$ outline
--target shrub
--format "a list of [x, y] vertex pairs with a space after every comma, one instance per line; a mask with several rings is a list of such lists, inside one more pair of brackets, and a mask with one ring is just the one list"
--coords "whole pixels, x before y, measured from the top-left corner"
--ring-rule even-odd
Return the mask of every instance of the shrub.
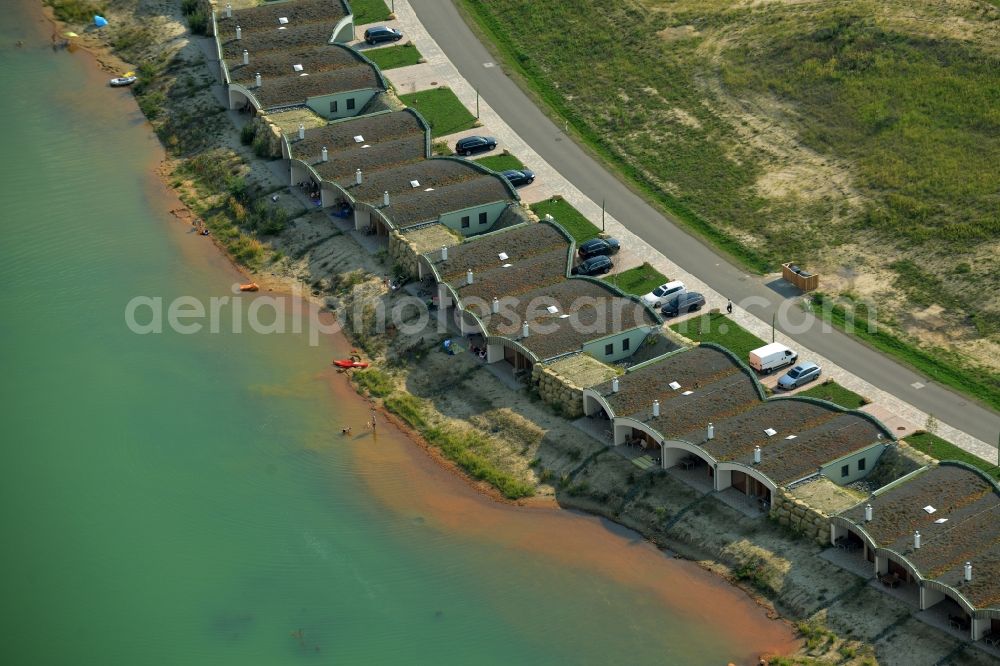
[[257, 157], [266, 159], [271, 157], [270, 147], [266, 136], [262, 134], [258, 134], [254, 139], [252, 144], [254, 152]]
[[189, 26], [192, 33], [198, 35], [203, 35], [207, 34], [208, 22], [208, 16], [203, 12], [200, 11], [187, 16]]
[[256, 125], [249, 123], [244, 125], [240, 133], [240, 138], [242, 145], [252, 145], [257, 134]]

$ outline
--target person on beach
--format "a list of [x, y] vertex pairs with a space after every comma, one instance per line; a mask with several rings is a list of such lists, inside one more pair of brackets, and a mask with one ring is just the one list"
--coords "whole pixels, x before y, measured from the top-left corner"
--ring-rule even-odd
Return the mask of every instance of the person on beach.
[[733, 311], [733, 306], [731, 300], [727, 299], [727, 305], [726, 310], [727, 308], [727, 313], [731, 315]]

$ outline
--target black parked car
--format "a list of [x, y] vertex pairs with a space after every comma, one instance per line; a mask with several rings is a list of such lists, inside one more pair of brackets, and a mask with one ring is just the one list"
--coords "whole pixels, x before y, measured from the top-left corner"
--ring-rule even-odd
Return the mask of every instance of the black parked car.
[[620, 248], [619, 240], [612, 238], [605, 239], [595, 238], [581, 244], [578, 249], [579, 256], [583, 259], [600, 255], [612, 255], [618, 252]]
[[605, 274], [611, 271], [614, 265], [609, 257], [603, 255], [599, 255], [587, 259], [572, 268], [572, 275], [582, 275], [593, 276]]
[[403, 38], [403, 34], [400, 30], [384, 26], [376, 26], [366, 30], [364, 34], [364, 41], [371, 45], [383, 42], [393, 42], [398, 41]]
[[511, 184], [512, 186], [517, 187], [527, 185], [533, 182], [535, 178], [534, 173], [528, 169], [521, 169], [519, 170], [508, 170], [501, 173]]
[[661, 313], [665, 316], [670, 317], [676, 316], [683, 313], [700, 310], [706, 303], [704, 296], [696, 292], [685, 292], [673, 296], [669, 298], [661, 309]]
[[474, 153], [489, 151], [495, 149], [497, 145], [497, 140], [493, 137], [476, 135], [464, 138], [457, 142], [455, 152], [458, 154], [468, 156]]

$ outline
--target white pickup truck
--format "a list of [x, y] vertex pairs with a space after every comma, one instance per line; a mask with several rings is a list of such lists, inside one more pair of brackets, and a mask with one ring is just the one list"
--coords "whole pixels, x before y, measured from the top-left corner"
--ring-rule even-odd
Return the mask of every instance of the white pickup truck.
[[755, 370], [764, 374], [769, 374], [777, 369], [794, 364], [799, 354], [781, 343], [772, 343], [754, 350], [749, 353], [749, 365]]

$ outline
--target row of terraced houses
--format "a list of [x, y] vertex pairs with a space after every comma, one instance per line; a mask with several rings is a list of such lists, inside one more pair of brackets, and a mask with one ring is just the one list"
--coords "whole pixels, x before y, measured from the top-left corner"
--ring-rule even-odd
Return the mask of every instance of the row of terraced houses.
[[[355, 31], [349, 4], [343, 0], [286, 0], [243, 9], [215, 8], [212, 25], [218, 52], [219, 75], [227, 90], [230, 107], [274, 129], [291, 184], [315, 193], [317, 206], [351, 222], [356, 233], [372, 235], [421, 283], [435, 293], [438, 307], [452, 315], [457, 332], [485, 348], [485, 361], [525, 383], [543, 387], [542, 395], [568, 414], [586, 416], [613, 441], [695, 485], [837, 545], [891, 591], [923, 610], [935, 608], [969, 639], [991, 641], [1000, 634], [1000, 488], [978, 470], [958, 463], [917, 463], [887, 476], [886, 461], [904, 447], [875, 417], [815, 399], [767, 396], [754, 373], [728, 350], [709, 344], [696, 345], [669, 332], [657, 312], [602, 280], [569, 276], [576, 253], [573, 238], [554, 220], [536, 220], [503, 176], [465, 159], [431, 156], [431, 130], [419, 113], [400, 104], [376, 66], [350, 45]], [[847, 507], [809, 507], [796, 496], [819, 483], [845, 487], [869, 484]]]

